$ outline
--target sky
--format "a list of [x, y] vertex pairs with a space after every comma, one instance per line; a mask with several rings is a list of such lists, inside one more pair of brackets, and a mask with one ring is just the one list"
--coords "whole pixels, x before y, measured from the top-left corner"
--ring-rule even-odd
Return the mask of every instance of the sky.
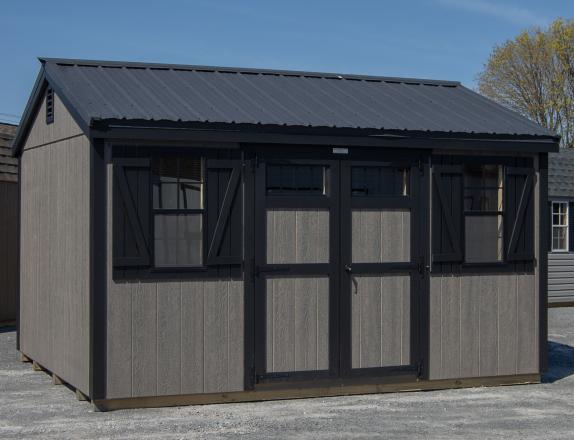
[[352, 1], [326, 0], [162, 0], [153, 2], [126, 0], [50, 0], [6, 1], [0, 8], [0, 44], [3, 54], [0, 64], [0, 121], [17, 123], [24, 109], [40, 66], [37, 57], [49, 57], [268, 68], [457, 80], [472, 88], [476, 88], [476, 79], [493, 48], [529, 28], [546, 26], [558, 17], [574, 18], [574, 0], [356, 0]]

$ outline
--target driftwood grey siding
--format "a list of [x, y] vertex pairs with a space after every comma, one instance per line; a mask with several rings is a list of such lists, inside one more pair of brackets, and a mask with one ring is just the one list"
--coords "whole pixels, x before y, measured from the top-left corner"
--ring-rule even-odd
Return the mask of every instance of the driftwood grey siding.
[[83, 135], [83, 132], [66, 108], [57, 94], [54, 92], [54, 122], [51, 124], [46, 124], [45, 111], [46, 113], [45, 102], [45, 97], [39, 108], [36, 119], [28, 134], [24, 149], [29, 149], [48, 144], [53, 142]]
[[[548, 253], [548, 288], [549, 302], [574, 302], [574, 253]], [[574, 216], [574, 213], [569, 214]]]
[[[39, 113], [21, 159], [22, 172], [21, 227], [21, 257], [22, 265], [20, 273], [21, 302], [20, 309], [20, 337], [21, 351], [71, 384], [85, 393], [89, 392], [89, 266], [90, 209], [89, 168], [90, 142], [85, 136], [61, 128], [57, 135], [64, 139], [57, 142], [53, 130], [45, 125], [45, 118]], [[60, 107], [54, 125], [70, 118], [64, 107]]]
[[239, 391], [244, 389], [243, 326], [244, 295], [243, 282], [234, 280], [132, 282], [112, 280], [112, 165], [108, 165], [108, 240], [107, 343], [107, 398], [116, 398]]
[[17, 310], [17, 288], [18, 266], [18, 183], [0, 181], [0, 322], [11, 321], [16, 320]]
[[405, 365], [410, 364], [410, 278], [407, 274], [396, 276], [354, 276], [358, 285], [352, 287], [352, 368], [364, 368]]
[[320, 209], [268, 209], [267, 214], [267, 263], [272, 264], [301, 263], [329, 263], [329, 211]]
[[353, 210], [352, 215], [352, 262], [359, 263], [410, 262], [410, 210], [387, 209], [386, 210]]
[[266, 354], [267, 358], [266, 365], [267, 372], [278, 372], [316, 370], [326, 370], [329, 366], [329, 279], [325, 277], [291, 277], [287, 278], [267, 278], [266, 283], [266, 304], [267, 308], [266, 331]]
[[538, 328], [539, 320], [537, 279], [535, 274], [500, 274], [496, 275], [434, 276], [431, 279], [430, 296], [430, 378], [435, 379], [524, 374], [538, 372]]

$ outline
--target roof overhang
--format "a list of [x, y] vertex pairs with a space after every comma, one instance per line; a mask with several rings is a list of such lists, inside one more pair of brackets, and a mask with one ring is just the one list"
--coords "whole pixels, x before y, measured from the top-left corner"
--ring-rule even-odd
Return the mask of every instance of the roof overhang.
[[130, 140], [189, 142], [216, 142], [308, 145], [372, 147], [411, 149], [446, 149], [472, 151], [494, 151], [538, 153], [543, 152], [555, 152], [559, 150], [559, 138], [552, 137], [514, 136], [510, 135], [502, 136], [478, 134], [426, 132], [363, 130], [356, 129], [303, 127], [239, 124], [225, 124], [191, 123], [162, 121], [106, 120], [96, 120], [91, 123], [90, 133], [93, 138], [112, 139], [119, 142]]

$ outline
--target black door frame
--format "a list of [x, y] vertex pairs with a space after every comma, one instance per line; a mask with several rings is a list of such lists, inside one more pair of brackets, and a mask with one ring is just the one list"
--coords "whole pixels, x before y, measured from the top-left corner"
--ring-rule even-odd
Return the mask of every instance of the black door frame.
[[[429, 153], [423, 150], [407, 151], [350, 148], [348, 154], [336, 154], [325, 148], [280, 148], [264, 151], [259, 147], [247, 148], [244, 158], [252, 171], [246, 181], [246, 218], [253, 222], [245, 225], [253, 241], [253, 245], [246, 244], [246, 282], [251, 271], [251, 283], [246, 283], [246, 389], [292, 383], [362, 381], [372, 378], [393, 378], [405, 376], [409, 379], [425, 376], [426, 366], [423, 361], [428, 355], [428, 303], [430, 243], [429, 221], [430, 217], [428, 196], [430, 180]], [[413, 211], [412, 219], [411, 260], [410, 264], [382, 263], [372, 267], [371, 263], [353, 264], [355, 274], [376, 269], [407, 271], [411, 273], [411, 366], [351, 369], [351, 297], [342, 293], [351, 280], [344, 270], [346, 255], [350, 256], [351, 243], [350, 224], [351, 206], [383, 207], [367, 200], [345, 202], [342, 189], [346, 167], [350, 170], [351, 162], [407, 164], [411, 167], [410, 180], [411, 200], [391, 198], [388, 207], [410, 207]], [[298, 275], [329, 274], [329, 370], [315, 371], [297, 371], [285, 373], [269, 373], [265, 372], [266, 360], [265, 322], [266, 308], [264, 291], [266, 277], [278, 273]], [[330, 211], [330, 263], [292, 265], [292, 271], [283, 271], [282, 265], [269, 265], [263, 260], [266, 256], [265, 225], [265, 210], [260, 207], [328, 207]], [[312, 197], [266, 196], [265, 169], [267, 162], [290, 164], [320, 163], [329, 166], [329, 197], [322, 200]], [[347, 203], [346, 215], [341, 209]]]
[[[426, 274], [425, 252], [423, 211], [421, 204], [424, 188], [424, 179], [423, 156], [410, 154], [402, 157], [390, 156], [393, 160], [381, 160], [383, 155], [379, 154], [370, 160], [364, 158], [341, 160], [341, 188], [340, 192], [341, 208], [341, 264], [340, 296], [341, 306], [341, 372], [343, 377], [384, 377], [398, 375], [412, 376], [415, 380], [421, 373], [422, 352], [421, 335], [421, 301], [424, 289]], [[352, 303], [353, 275], [383, 275], [386, 274], [410, 274], [410, 365], [364, 368], [352, 368]], [[408, 209], [411, 213], [410, 262], [365, 263], [352, 263], [352, 210], [357, 209], [370, 209]], [[395, 196], [373, 197], [351, 196], [351, 171], [353, 166], [379, 166], [400, 167], [409, 168], [409, 194], [405, 196]]]

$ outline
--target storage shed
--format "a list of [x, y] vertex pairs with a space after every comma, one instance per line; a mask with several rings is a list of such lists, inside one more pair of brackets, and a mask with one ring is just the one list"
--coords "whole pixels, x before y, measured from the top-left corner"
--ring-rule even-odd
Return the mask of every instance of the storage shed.
[[561, 149], [559, 153], [550, 153], [549, 158], [549, 176], [548, 181], [550, 220], [550, 239], [548, 261], [549, 268], [548, 275], [548, 285], [549, 305], [554, 306], [574, 306], [574, 149]]
[[14, 144], [14, 153], [21, 158], [21, 251], [19, 349], [23, 355], [86, 395], [100, 409], [235, 401], [538, 382], [545, 363], [547, 300], [547, 153], [558, 151], [557, 136], [455, 82], [324, 73], [56, 59], [41, 59], [41, 69]]
[[0, 122], [0, 325], [14, 325], [17, 318], [18, 276], [18, 160], [12, 156], [10, 145], [16, 133], [17, 126]]

